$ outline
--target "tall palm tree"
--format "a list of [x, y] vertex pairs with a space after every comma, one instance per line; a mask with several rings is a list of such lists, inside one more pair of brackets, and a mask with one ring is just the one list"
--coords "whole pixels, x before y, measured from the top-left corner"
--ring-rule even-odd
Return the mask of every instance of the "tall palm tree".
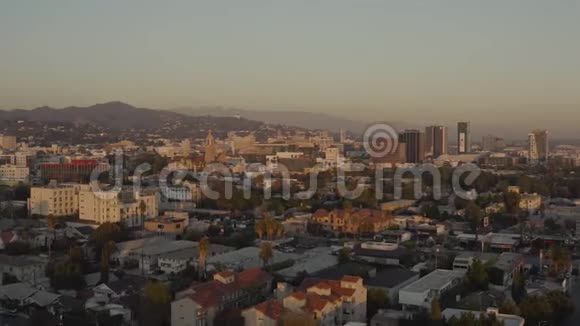
[[111, 241], [109, 241], [104, 244], [102, 249], [101, 250], [101, 263], [100, 261], [101, 269], [101, 277], [100, 281], [103, 283], [107, 283], [109, 280], [110, 260], [112, 253], [116, 250], [116, 246], [115, 242]]
[[270, 262], [273, 257], [273, 252], [271, 244], [267, 241], [263, 241], [261, 245], [261, 247], [259, 255], [260, 258], [263, 262], [264, 268]]
[[259, 220], [255, 225], [255, 231], [258, 236], [259, 239], [262, 239], [265, 233], [265, 226], [263, 220]]
[[551, 248], [551, 253], [552, 269], [555, 273], [559, 273], [569, 267], [571, 259], [569, 254], [567, 250], [558, 245], [556, 245]]
[[145, 215], [147, 210], [147, 206], [145, 202], [142, 200], [139, 205], [139, 209], [141, 217], [141, 224], [144, 225]]
[[47, 240], [48, 253], [49, 259], [52, 257], [52, 245], [53, 243], [56, 239], [56, 230], [57, 220], [55, 216], [51, 214], [50, 213], [47, 217], [47, 223], [48, 229], [51, 233], [52, 231], [53, 236], [52, 240]]
[[206, 269], [206, 259], [209, 251], [210, 243], [209, 238], [207, 237], [203, 237], [199, 242], [199, 271], [200, 277], [205, 277]]

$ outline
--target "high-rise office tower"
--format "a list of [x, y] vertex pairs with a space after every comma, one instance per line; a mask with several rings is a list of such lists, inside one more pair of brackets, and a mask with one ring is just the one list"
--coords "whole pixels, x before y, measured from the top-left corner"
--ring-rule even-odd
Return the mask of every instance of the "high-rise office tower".
[[399, 134], [399, 143], [406, 143], [406, 155], [408, 163], [419, 163], [423, 161], [425, 156], [425, 134], [417, 130], [406, 130]]
[[447, 135], [447, 127], [441, 126], [427, 126], [425, 134], [425, 149], [426, 155], [434, 158], [438, 157], [443, 154], [447, 154], [448, 150]]
[[468, 122], [458, 122], [457, 127], [457, 135], [458, 153], [460, 154], [469, 153], [471, 150], [471, 146], [470, 123]]
[[549, 134], [547, 130], [535, 130], [528, 134], [528, 159], [530, 164], [539, 164], [548, 162], [549, 146]]

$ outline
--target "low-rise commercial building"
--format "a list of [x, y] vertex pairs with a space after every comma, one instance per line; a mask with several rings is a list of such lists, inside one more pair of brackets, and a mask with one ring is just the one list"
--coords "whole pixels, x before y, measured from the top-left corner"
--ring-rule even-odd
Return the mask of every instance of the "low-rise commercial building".
[[[195, 266], [198, 264], [199, 256], [199, 246], [197, 246], [161, 255], [157, 258], [159, 270], [167, 274], [177, 274], [185, 270], [190, 266]], [[207, 253], [207, 257], [211, 257], [218, 256], [225, 253], [230, 252], [235, 250], [235, 248], [216, 244], [210, 244], [209, 249]]]
[[157, 217], [150, 219], [145, 220], [144, 225], [145, 230], [162, 234], [179, 235], [184, 233], [188, 225], [189, 219], [187, 218], [180, 218], [161, 216], [163, 217]]
[[515, 274], [523, 270], [525, 263], [525, 258], [522, 254], [507, 252], [500, 255], [492, 268], [490, 283], [501, 288], [508, 288], [512, 284]]
[[404, 308], [411, 309], [425, 309], [430, 310], [431, 304], [434, 299], [439, 297], [446, 292], [456, 287], [462, 282], [466, 272], [464, 271], [458, 271], [438, 269], [405, 287], [399, 291], [399, 302]]

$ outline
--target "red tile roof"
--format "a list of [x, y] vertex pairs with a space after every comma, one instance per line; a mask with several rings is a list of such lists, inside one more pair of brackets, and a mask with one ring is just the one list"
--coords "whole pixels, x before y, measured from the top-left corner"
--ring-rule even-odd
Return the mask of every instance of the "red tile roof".
[[306, 294], [303, 292], [295, 292], [290, 295], [290, 296], [298, 300], [302, 301], [306, 299]]
[[342, 279], [342, 281], [350, 283], [356, 283], [362, 280], [362, 278], [357, 276], [345, 275]]
[[236, 275], [233, 272], [229, 271], [223, 271], [218, 273], [215, 275], [221, 276], [222, 278], [226, 278]]
[[314, 211], [313, 217], [324, 217], [328, 216], [328, 211], [327, 211], [324, 209], [318, 209], [315, 213]]
[[273, 320], [278, 320], [281, 316], [284, 310], [284, 308], [282, 304], [276, 300], [272, 299], [271, 299], [255, 306], [255, 309], [263, 314]]
[[315, 293], [308, 293], [307, 296], [306, 308], [311, 311], [322, 311], [326, 306], [329, 302], [326, 298]]
[[187, 295], [194, 301], [201, 306], [207, 308], [217, 306], [222, 302], [223, 298], [241, 290], [247, 289], [257, 284], [263, 284], [269, 280], [271, 276], [260, 268], [257, 268], [244, 271], [237, 274], [234, 274], [235, 278], [233, 282], [228, 284], [215, 280], [200, 284], [191, 288], [194, 293]]
[[3, 244], [5, 245], [12, 242], [16, 240], [16, 233], [12, 231], [2, 231], [0, 234], [0, 238]]

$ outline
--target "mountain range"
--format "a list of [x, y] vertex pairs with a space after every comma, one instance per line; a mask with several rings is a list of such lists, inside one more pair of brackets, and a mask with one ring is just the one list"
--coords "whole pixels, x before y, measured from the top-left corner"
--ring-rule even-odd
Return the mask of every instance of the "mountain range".
[[[297, 111], [262, 111], [232, 108], [227, 108], [219, 107], [203, 107], [197, 108], [187, 107], [183, 107], [172, 109], [171, 111], [191, 116], [199, 116], [206, 115], [226, 117], [239, 116], [251, 120], [257, 120], [270, 124], [296, 126], [308, 129], [319, 130], [327, 130], [338, 133], [342, 129], [358, 134], [362, 133], [370, 123], [365, 121], [354, 120], [334, 115], [322, 113]], [[392, 122], [397, 127], [403, 127], [403, 123], [397, 122]]]

